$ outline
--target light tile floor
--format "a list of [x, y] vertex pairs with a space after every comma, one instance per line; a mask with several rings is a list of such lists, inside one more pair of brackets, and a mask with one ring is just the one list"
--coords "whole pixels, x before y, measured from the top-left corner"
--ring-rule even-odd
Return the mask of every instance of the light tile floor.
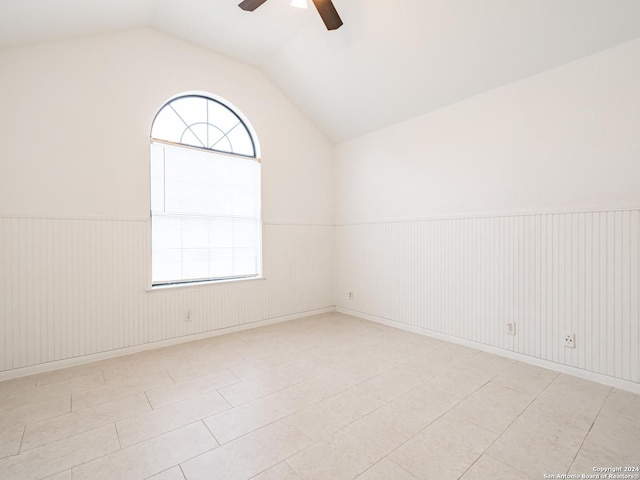
[[0, 383], [0, 479], [27, 479], [290, 480], [542, 479], [545, 474], [594, 474], [593, 467], [640, 467], [640, 396], [475, 350], [339, 314], [331, 313]]

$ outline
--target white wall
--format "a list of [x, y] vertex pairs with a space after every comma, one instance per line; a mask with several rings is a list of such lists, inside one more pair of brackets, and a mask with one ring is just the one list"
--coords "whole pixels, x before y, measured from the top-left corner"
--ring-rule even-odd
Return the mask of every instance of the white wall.
[[[332, 146], [266, 77], [256, 69], [149, 30], [135, 30], [87, 38], [0, 50], [0, 141], [4, 148], [0, 163], [0, 366], [2, 372], [100, 353], [317, 310], [334, 304], [332, 282], [338, 307], [427, 331], [444, 334], [639, 383], [640, 159], [640, 40], [619, 47], [335, 147], [335, 163]], [[154, 113], [172, 95], [191, 90], [208, 91], [227, 99], [249, 117], [261, 141], [263, 172], [264, 263], [267, 280], [173, 290], [149, 292], [148, 135]], [[558, 342], [565, 331], [576, 331], [578, 348], [567, 351]], [[506, 320], [517, 321], [516, 337], [503, 334]], [[332, 267], [334, 236], [336, 252], [335, 276]], [[185, 311], [192, 311], [192, 322], [184, 322]]]
[[[102, 352], [332, 307], [332, 145], [259, 70], [155, 32], [144, 29], [0, 50], [0, 143], [4, 148], [0, 163], [0, 328], [0, 371]], [[205, 91], [226, 99], [243, 112], [255, 129], [261, 144], [263, 176], [264, 270], [267, 280], [148, 293], [150, 271], [149, 236], [149, 134], [154, 114], [170, 96], [187, 91]], [[184, 311], [192, 310], [192, 322], [184, 323]]]
[[[335, 168], [336, 268], [335, 286], [337, 307], [432, 332], [439, 333], [633, 382], [640, 382], [639, 332], [640, 272], [640, 39], [337, 146]], [[561, 342], [565, 332], [576, 332], [577, 349], [565, 349]], [[505, 335], [505, 323], [515, 319], [518, 331], [515, 337]]]
[[206, 91], [224, 98], [241, 110], [254, 126], [262, 146], [264, 183], [263, 194], [264, 221], [268, 223], [332, 224], [331, 160], [333, 148], [316, 129], [260, 71], [244, 64], [149, 30], [134, 30], [120, 33], [11, 49], [0, 50], [2, 115], [0, 119], [0, 137], [4, 150], [0, 173], [0, 215], [148, 218], [149, 209], [148, 172], [149, 133], [154, 115], [168, 98], [185, 91]]
[[640, 205], [640, 116], [637, 111], [640, 100], [640, 39], [613, 49], [467, 100], [337, 146], [335, 198], [337, 224], [459, 215], [586, 209], [607, 209]]

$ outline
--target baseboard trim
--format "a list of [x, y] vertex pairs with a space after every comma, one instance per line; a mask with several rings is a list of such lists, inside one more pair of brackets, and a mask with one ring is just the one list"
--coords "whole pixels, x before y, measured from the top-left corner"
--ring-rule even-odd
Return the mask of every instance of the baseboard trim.
[[8, 380], [52, 371], [118, 357], [205, 339], [227, 334], [275, 324], [310, 316], [334, 312], [338, 312], [414, 333], [457, 344], [551, 370], [640, 394], [640, 384], [633, 382], [545, 360], [473, 341], [410, 325], [358, 311], [337, 306], [312, 310], [258, 321], [201, 333], [167, 339], [119, 349], [13, 369], [0, 372], [0, 381]]
[[469, 340], [410, 325], [358, 311], [336, 306], [335, 311], [396, 328], [452, 343], [461, 345], [522, 362], [599, 383], [609, 386], [640, 394], [640, 384], [630, 381], [621, 379], [542, 359]]
[[34, 375], [108, 359], [176, 345], [242, 331], [266, 326], [315, 315], [334, 312], [334, 306], [281, 316], [235, 326], [194, 334], [167, 339], [154, 342], [76, 357], [33, 365], [0, 372], [0, 381], [2, 381]]

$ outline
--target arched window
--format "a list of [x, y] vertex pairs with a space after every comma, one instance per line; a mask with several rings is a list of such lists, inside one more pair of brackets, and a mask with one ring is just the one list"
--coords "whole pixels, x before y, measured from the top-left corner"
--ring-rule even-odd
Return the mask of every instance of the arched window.
[[176, 97], [167, 102], [157, 113], [151, 130], [151, 188], [152, 286], [256, 277], [261, 275], [260, 165], [256, 150], [256, 141], [247, 123], [236, 110], [219, 100], [202, 95], [189, 94]]

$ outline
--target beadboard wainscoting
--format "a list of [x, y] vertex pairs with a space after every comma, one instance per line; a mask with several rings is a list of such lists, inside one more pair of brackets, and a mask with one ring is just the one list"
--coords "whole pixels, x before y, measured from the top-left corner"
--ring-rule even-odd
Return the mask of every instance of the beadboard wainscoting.
[[[417, 331], [434, 332], [625, 381], [640, 382], [640, 338], [639, 334], [640, 286], [640, 212], [636, 209], [573, 213], [526, 214], [343, 225], [336, 229], [336, 261], [335, 294], [336, 308], [389, 322]], [[575, 333], [576, 348], [564, 347], [564, 333]], [[507, 334], [507, 322], [515, 322], [515, 335]]]
[[263, 225], [263, 268], [265, 279], [150, 290], [150, 229], [148, 220], [37, 218], [4, 217], [0, 222], [0, 372], [10, 373], [17, 369], [107, 352], [237, 327], [267, 320], [275, 320], [333, 307], [333, 227], [309, 225]]

